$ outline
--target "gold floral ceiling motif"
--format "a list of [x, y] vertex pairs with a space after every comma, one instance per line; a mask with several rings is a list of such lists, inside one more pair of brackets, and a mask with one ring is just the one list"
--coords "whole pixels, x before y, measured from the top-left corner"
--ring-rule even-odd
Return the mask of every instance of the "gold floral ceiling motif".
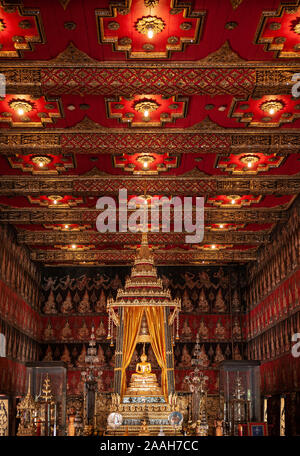
[[274, 114], [283, 109], [285, 105], [282, 101], [276, 100], [269, 100], [271, 101], [267, 101], [261, 104], [260, 108], [264, 111], [269, 113], [270, 114]]
[[155, 111], [159, 106], [159, 105], [155, 100], [147, 99], [143, 99], [145, 100], [136, 101], [133, 106], [136, 111], [140, 112], [144, 112], [144, 113], [148, 111], [148, 112]]
[[300, 36], [300, 17], [298, 17], [298, 18], [291, 22], [291, 30], [297, 34], [299, 34]]
[[[156, 16], [144, 16], [136, 22], [135, 26], [138, 32], [149, 36], [149, 38], [152, 38], [154, 34], [160, 33], [165, 27], [165, 25], [164, 21], [160, 18]], [[152, 34], [150, 37], [149, 34], [152, 30]]]
[[[261, 159], [257, 156], [252, 154], [246, 154], [240, 158], [240, 161], [250, 167], [251, 167], [252, 165], [256, 163]], [[251, 166], [249, 166], [250, 164]]]
[[26, 113], [32, 111], [30, 110], [34, 109], [34, 104], [29, 101], [25, 101], [21, 99], [14, 99], [9, 102], [9, 106], [14, 110], [20, 115], [22, 115]]
[[2, 32], [6, 27], [5, 23], [4, 23], [3, 19], [0, 19], [0, 32]]
[[51, 158], [47, 156], [36, 156], [32, 157], [32, 162], [36, 164], [37, 165], [42, 168], [47, 165], [51, 162]]

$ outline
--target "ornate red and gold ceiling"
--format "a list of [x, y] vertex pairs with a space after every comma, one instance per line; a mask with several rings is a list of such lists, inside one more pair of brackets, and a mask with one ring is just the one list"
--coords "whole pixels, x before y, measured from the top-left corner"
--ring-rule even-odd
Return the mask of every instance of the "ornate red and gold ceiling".
[[[255, 261], [259, 249], [270, 242], [275, 227], [285, 223], [300, 190], [300, 82], [300, 0], [281, 1], [277, 0], [193, 0], [29, 0], [1, 0], [0, 5], [0, 50], [1, 72], [6, 81], [6, 93], [0, 97], [0, 222], [15, 225], [19, 242], [29, 247], [33, 261], [49, 264], [129, 264], [140, 239], [139, 232], [99, 233], [96, 228], [97, 200], [100, 196], [113, 196], [119, 211], [117, 198], [120, 187], [128, 189], [128, 202], [135, 196], [180, 197], [205, 198], [205, 230], [203, 242], [194, 245], [185, 243], [185, 233], [164, 232], [165, 224], [159, 223], [159, 232], [151, 232], [148, 236], [158, 264], [207, 264]], [[173, 212], [169, 227], [174, 228]]]

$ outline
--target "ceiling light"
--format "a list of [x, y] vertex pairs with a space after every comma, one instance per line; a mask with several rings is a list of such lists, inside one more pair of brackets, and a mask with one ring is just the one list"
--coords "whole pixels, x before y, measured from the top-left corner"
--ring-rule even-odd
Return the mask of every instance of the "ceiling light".
[[231, 204], [235, 204], [235, 200], [233, 199], [231, 199]]
[[143, 167], [146, 168], [148, 168], [148, 162], [146, 161], [143, 162]]
[[55, 198], [53, 201], [53, 204], [57, 204], [57, 200]]
[[146, 110], [144, 112], [144, 117], [148, 117], [149, 116], [149, 112], [150, 111]]
[[222, 224], [220, 224], [219, 227], [221, 229], [225, 226]]
[[275, 109], [273, 108], [272, 108], [269, 110], [269, 114], [272, 115], [275, 113]]
[[149, 39], [152, 39], [154, 35], [154, 32], [152, 28], [149, 28], [147, 32], [147, 35]]
[[211, 244], [211, 248], [214, 249], [217, 247], [213, 244], [212, 246]]
[[69, 227], [69, 225], [65, 225], [65, 229], [68, 229]]
[[42, 168], [50, 164], [51, 160], [52, 160], [51, 157], [44, 155], [35, 155], [37, 156], [32, 156], [31, 159], [34, 164], [40, 168]]
[[24, 109], [18, 109], [17, 113], [18, 111], [18, 115], [22, 116], [24, 113]]
[[248, 168], [251, 168], [252, 167], [252, 163], [250, 160], [247, 164]]
[[76, 245], [74, 244], [72, 244], [72, 249], [76, 249]]

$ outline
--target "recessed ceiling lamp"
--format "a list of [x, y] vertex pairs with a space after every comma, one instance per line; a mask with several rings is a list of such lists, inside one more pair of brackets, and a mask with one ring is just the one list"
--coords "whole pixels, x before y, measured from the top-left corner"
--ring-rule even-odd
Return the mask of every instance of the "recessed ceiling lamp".
[[148, 38], [151, 39], [152, 39], [154, 35], [154, 31], [153, 31], [152, 27], [149, 27], [147, 33]]
[[283, 101], [275, 99], [276, 100], [270, 100], [265, 102], [260, 105], [261, 110], [265, 112], [267, 112], [271, 115], [273, 115], [277, 113], [277, 112], [281, 110], [285, 107], [285, 103]]
[[150, 15], [148, 16], [144, 16], [137, 21], [135, 25], [136, 28], [139, 33], [146, 35], [149, 39], [153, 38], [155, 34], [160, 33], [165, 27], [165, 22], [159, 17]]
[[246, 164], [248, 168], [252, 168], [255, 163], [259, 162], [259, 156], [251, 154], [246, 154], [248, 155], [243, 155], [240, 159], [240, 161], [244, 164]]
[[144, 120], [147, 119], [148, 120], [150, 116], [150, 112], [153, 111], [157, 110], [159, 108], [159, 104], [153, 99], [150, 99], [145, 98], [138, 100], [133, 104], [133, 108], [137, 111], [143, 113], [144, 119]]
[[19, 116], [23, 116], [26, 113], [32, 111], [34, 107], [33, 103], [30, 102], [26, 100], [20, 99], [12, 99], [9, 103], [10, 108], [14, 110]]
[[234, 205], [240, 197], [241, 196], [235, 195], [229, 195], [228, 198], [230, 201], [232, 205]]
[[54, 195], [50, 195], [52, 196], [49, 196], [49, 200], [53, 203], [51, 204], [57, 205], [62, 198], [61, 196]]
[[155, 157], [149, 154], [141, 154], [137, 159], [137, 161], [142, 163], [144, 169], [148, 169], [149, 168], [149, 164], [154, 162], [155, 161]]
[[32, 158], [32, 162], [38, 166], [38, 167], [43, 168], [48, 165], [51, 161], [51, 158], [47, 156], [33, 156]]

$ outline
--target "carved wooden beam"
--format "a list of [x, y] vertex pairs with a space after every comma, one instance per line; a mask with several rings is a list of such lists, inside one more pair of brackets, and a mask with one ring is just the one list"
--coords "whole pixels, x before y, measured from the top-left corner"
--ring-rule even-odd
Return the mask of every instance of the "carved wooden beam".
[[[22, 93], [37, 95], [51, 94], [56, 95], [66, 94], [114, 96], [118, 87], [118, 94], [124, 96], [132, 95], [132, 87], [137, 87], [135, 93], [145, 94], [178, 95], [221, 95], [228, 94], [238, 96], [246, 95], [260, 96], [268, 94], [290, 94], [292, 83], [292, 75], [298, 71], [297, 65], [276, 65], [273, 69], [268, 62], [260, 63], [265, 68], [257, 68], [260, 64], [255, 61], [255, 67], [247, 62], [241, 62], [238, 69], [234, 63], [228, 66], [223, 62], [221, 68], [217, 65], [201, 65], [201, 62], [167, 62], [163, 64], [144, 63], [141, 65], [137, 62], [96, 62], [92, 65], [80, 64], [73, 60], [71, 67], [58, 66], [53, 62], [18, 62], [15, 67], [13, 63], [7, 64], [3, 63], [1, 71], [6, 76], [7, 93]], [[215, 76], [212, 78], [212, 69]]]
[[204, 120], [198, 125], [184, 129], [143, 129], [143, 131], [135, 129], [104, 128], [90, 120], [85, 119], [71, 129], [60, 129], [40, 131], [35, 130], [17, 131], [2, 129], [0, 137], [0, 153], [6, 155], [38, 153], [47, 153], [57, 154], [65, 152], [74, 152], [84, 154], [99, 153], [146, 152], [159, 152], [163, 150], [170, 153], [218, 153], [222, 154], [247, 152], [252, 151], [270, 153], [279, 152], [283, 155], [299, 151], [300, 135], [299, 130], [281, 129], [270, 132], [270, 129], [249, 129], [242, 131], [238, 128], [234, 129], [227, 129], [220, 127], [208, 120]]
[[[47, 223], [54, 224], [82, 224], [91, 223], [95, 225], [96, 219], [100, 212], [98, 209], [84, 209], [80, 208], [72, 209], [25, 208], [19, 209], [1, 209], [0, 214], [0, 222], [4, 223], [21, 224], [43, 224]], [[204, 216], [205, 223], [270, 223], [282, 222], [287, 221], [288, 217], [287, 211], [277, 210], [266, 208], [253, 209], [249, 208], [245, 209], [236, 209], [236, 210], [217, 208], [206, 208]]]
[[149, 178], [112, 176], [105, 174], [96, 176], [84, 177], [67, 176], [61, 177], [40, 177], [6, 176], [0, 177], [0, 195], [6, 196], [23, 195], [44, 195], [59, 194], [78, 196], [86, 195], [93, 196], [111, 195], [117, 196], [120, 188], [127, 189], [128, 194], [139, 195], [145, 192], [154, 195], [167, 195], [202, 196], [224, 194], [236, 194], [271, 195], [297, 194], [300, 190], [300, 177], [273, 176], [247, 177], [197, 177], [163, 177]]
[[[49, 250], [44, 251], [40, 250], [31, 251], [31, 260], [49, 263], [57, 262], [62, 263], [68, 262], [75, 263], [97, 263], [97, 265], [114, 264], [127, 264], [134, 261], [135, 253], [134, 249], [132, 252], [116, 250], [115, 251], [109, 250], [71, 251]], [[194, 263], [201, 264], [202, 261], [227, 261], [229, 262], [252, 261], [256, 260], [256, 249], [250, 249], [248, 250], [231, 250], [203, 251], [199, 250], [186, 252], [175, 250], [161, 251], [157, 249], [154, 253], [154, 257], [156, 265], [165, 264], [189, 264]]]
[[[21, 244], [39, 245], [48, 244], [71, 244], [75, 243], [82, 244], [103, 244], [134, 245], [140, 242], [140, 233], [108, 233], [110, 234], [89, 231], [83, 232], [69, 232], [47, 231], [26, 231], [18, 234], [18, 242]], [[218, 232], [211, 232], [205, 231], [203, 243], [211, 243], [215, 244], [222, 243], [253, 244], [257, 244], [270, 242], [270, 234], [267, 232], [228, 231]], [[149, 233], [148, 237], [149, 243], [154, 245], [169, 244], [184, 244], [186, 233], [173, 233]]]

